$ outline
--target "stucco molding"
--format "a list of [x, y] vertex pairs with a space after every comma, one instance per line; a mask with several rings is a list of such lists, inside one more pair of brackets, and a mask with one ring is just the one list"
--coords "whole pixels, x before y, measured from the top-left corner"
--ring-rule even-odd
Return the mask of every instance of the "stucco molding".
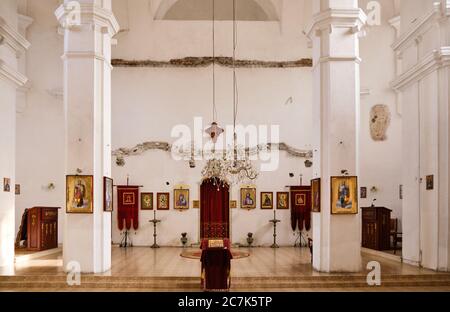
[[3, 43], [9, 46], [15, 52], [18, 57], [20, 54], [25, 52], [32, 45], [28, 42], [24, 36], [23, 36], [17, 31], [8, 25], [6, 21], [0, 16], [0, 38], [2, 38]]
[[394, 51], [401, 52], [407, 49], [423, 36], [431, 28], [438, 22], [442, 19], [450, 17], [450, 3], [445, 0], [443, 4], [439, 3], [435, 3], [432, 10], [425, 15], [420, 19], [415, 22], [411, 27], [396, 40], [392, 46]]
[[[119, 24], [115, 16], [112, 11], [98, 6], [93, 4], [85, 3], [80, 3], [80, 9], [81, 25], [94, 24], [107, 29], [107, 31], [112, 38], [115, 35], [119, 32], [120, 28]], [[69, 16], [70, 10], [67, 10], [65, 5], [63, 4], [56, 9], [55, 14], [57, 19], [63, 28], [71, 30], [75, 30], [79, 25], [66, 25], [66, 20], [67, 22]]]
[[6, 79], [8, 81], [13, 83], [18, 87], [24, 87], [28, 80], [28, 78], [16, 70], [8, 66], [4, 61], [0, 59], [0, 78]]
[[417, 82], [421, 80], [431, 73], [440, 69], [441, 68], [450, 66], [450, 47], [442, 47], [441, 49], [435, 50], [427, 55], [418, 63], [396, 79], [391, 83], [392, 88], [396, 91], [402, 91], [406, 88], [412, 84]]
[[358, 8], [353, 9], [329, 9], [314, 15], [313, 18], [313, 22], [309, 26], [305, 32], [308, 37], [312, 40], [314, 36], [319, 36], [323, 31], [327, 31], [332, 32], [334, 28], [349, 28], [350, 31], [349, 34], [354, 34], [360, 32], [367, 21], [367, 17], [363, 10]]

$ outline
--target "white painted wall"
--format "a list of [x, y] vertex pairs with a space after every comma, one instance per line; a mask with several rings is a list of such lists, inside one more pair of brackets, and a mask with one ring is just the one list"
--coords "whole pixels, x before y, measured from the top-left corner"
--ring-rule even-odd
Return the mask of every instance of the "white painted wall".
[[[403, 257], [405, 261], [438, 270], [449, 270], [449, 241], [448, 168], [449, 138], [448, 125], [449, 121], [448, 108], [449, 77], [448, 63], [442, 60], [449, 58], [444, 49], [450, 44], [448, 33], [449, 15], [446, 11], [438, 11], [432, 16], [433, 1], [403, 1], [401, 7], [403, 36], [394, 47], [402, 55], [403, 75], [394, 81], [394, 85], [402, 91], [404, 116], [403, 131], [404, 138], [403, 151], [405, 157], [403, 165], [403, 179], [405, 187], [405, 197], [403, 209], [404, 241]], [[426, 179], [427, 175], [434, 175], [434, 190], [426, 190]], [[428, 67], [420, 66], [428, 59]], [[433, 51], [443, 51], [440, 56]], [[419, 24], [425, 25], [420, 28], [414, 27]]]
[[[17, 174], [17, 183], [21, 184], [21, 194], [16, 197], [16, 234], [20, 225], [20, 220], [25, 209], [36, 206], [63, 207], [59, 212], [58, 242], [62, 243], [63, 233], [62, 229], [65, 204], [64, 149], [64, 110], [62, 98], [62, 91], [63, 83], [62, 78], [63, 64], [61, 58], [63, 51], [63, 37], [57, 33], [58, 23], [53, 13], [58, 4], [57, 0], [47, 0], [45, 1], [28, 1], [27, 15], [33, 18], [34, 22], [27, 31], [27, 39], [33, 43], [26, 56], [30, 90], [26, 94], [26, 100], [25, 105], [17, 108], [17, 156], [16, 160]], [[56, 189], [52, 190], [48, 189], [49, 183], [54, 183]]]
[[[0, 144], [1, 148], [0, 155], [0, 253], [0, 267], [12, 265], [14, 260], [14, 241], [15, 237], [14, 228], [14, 213], [15, 203], [14, 186], [16, 181], [15, 174], [15, 136], [16, 128], [15, 121], [16, 91], [17, 85], [0, 73]], [[10, 28], [17, 30], [17, 4], [15, 0], [0, 1], [0, 15], [6, 22]], [[15, 56], [15, 51], [5, 44], [0, 45], [0, 66], [6, 65], [14, 70], [17, 70], [17, 60]], [[3, 178], [11, 178], [10, 192], [3, 192], [4, 185]]]
[[[389, 20], [393, 18], [395, 13], [395, 8], [392, 0], [382, 0], [381, 5], [381, 25], [367, 27], [367, 36], [360, 39], [360, 48], [362, 61], [361, 66], [361, 87], [364, 92], [370, 92], [361, 96], [360, 166], [360, 179], [359, 183], [361, 187], [367, 187], [368, 193], [367, 199], [361, 199], [360, 207], [369, 207], [376, 198], [376, 205], [386, 207], [392, 210], [391, 218], [398, 218], [401, 227], [402, 211], [402, 202], [399, 195], [399, 187], [402, 182], [401, 174], [402, 154], [402, 121], [401, 110], [397, 106], [396, 95], [390, 84], [395, 76], [395, 56], [391, 46], [396, 37], [395, 29], [389, 25]], [[374, 141], [370, 134], [370, 114], [371, 108], [378, 104], [388, 105], [391, 115], [391, 122], [387, 134], [387, 141]], [[359, 2], [361, 8], [366, 8], [369, 1], [364, 0]], [[371, 193], [371, 188], [375, 186], [379, 191]]]

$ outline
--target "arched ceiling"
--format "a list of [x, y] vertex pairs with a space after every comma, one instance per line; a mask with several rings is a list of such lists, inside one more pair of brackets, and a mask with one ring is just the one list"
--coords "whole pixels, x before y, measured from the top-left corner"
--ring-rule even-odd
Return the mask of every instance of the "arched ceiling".
[[[212, 20], [212, 0], [163, 0], [159, 6], [154, 19], [167, 20]], [[236, 3], [236, 16], [237, 20], [246, 21], [275, 21], [279, 20], [276, 10], [271, 0], [238, 0]], [[233, 20], [233, 1], [229, 0], [215, 0], [215, 18], [220, 21]]]

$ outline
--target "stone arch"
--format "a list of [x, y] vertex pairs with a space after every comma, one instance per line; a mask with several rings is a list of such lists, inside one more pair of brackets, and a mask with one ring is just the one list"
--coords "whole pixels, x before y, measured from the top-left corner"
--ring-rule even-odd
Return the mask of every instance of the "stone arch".
[[[255, 21], [279, 21], [279, 18], [277, 10], [275, 6], [271, 0], [247, 0], [250, 4], [261, 10], [264, 14], [264, 18], [252, 19]], [[163, 20], [172, 19], [168, 15], [174, 7], [182, 2], [195, 1], [193, 0], [161, 0], [156, 10], [154, 20]], [[194, 0], [200, 2], [204, 1], [207, 5], [209, 0]], [[197, 20], [194, 18], [187, 18], [185, 20]], [[179, 20], [183, 20], [182, 18], [176, 18]], [[248, 20], [253, 20], [251, 19], [245, 19]]]

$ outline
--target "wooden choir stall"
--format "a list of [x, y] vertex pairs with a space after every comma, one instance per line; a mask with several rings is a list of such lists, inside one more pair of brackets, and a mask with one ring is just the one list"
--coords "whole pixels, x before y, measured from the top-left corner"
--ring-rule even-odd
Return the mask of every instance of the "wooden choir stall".
[[390, 228], [391, 210], [387, 208], [383, 207], [368, 207], [366, 208], [362, 208], [362, 247], [376, 250], [381, 251], [390, 249]]
[[212, 292], [227, 291], [230, 289], [231, 279], [231, 263], [232, 255], [230, 249], [230, 243], [229, 239], [203, 239], [201, 245], [202, 252], [201, 257], [201, 284], [203, 290]]
[[31, 251], [39, 251], [56, 248], [58, 247], [58, 208], [46, 207], [35, 207], [28, 209], [27, 215], [27, 249]]

